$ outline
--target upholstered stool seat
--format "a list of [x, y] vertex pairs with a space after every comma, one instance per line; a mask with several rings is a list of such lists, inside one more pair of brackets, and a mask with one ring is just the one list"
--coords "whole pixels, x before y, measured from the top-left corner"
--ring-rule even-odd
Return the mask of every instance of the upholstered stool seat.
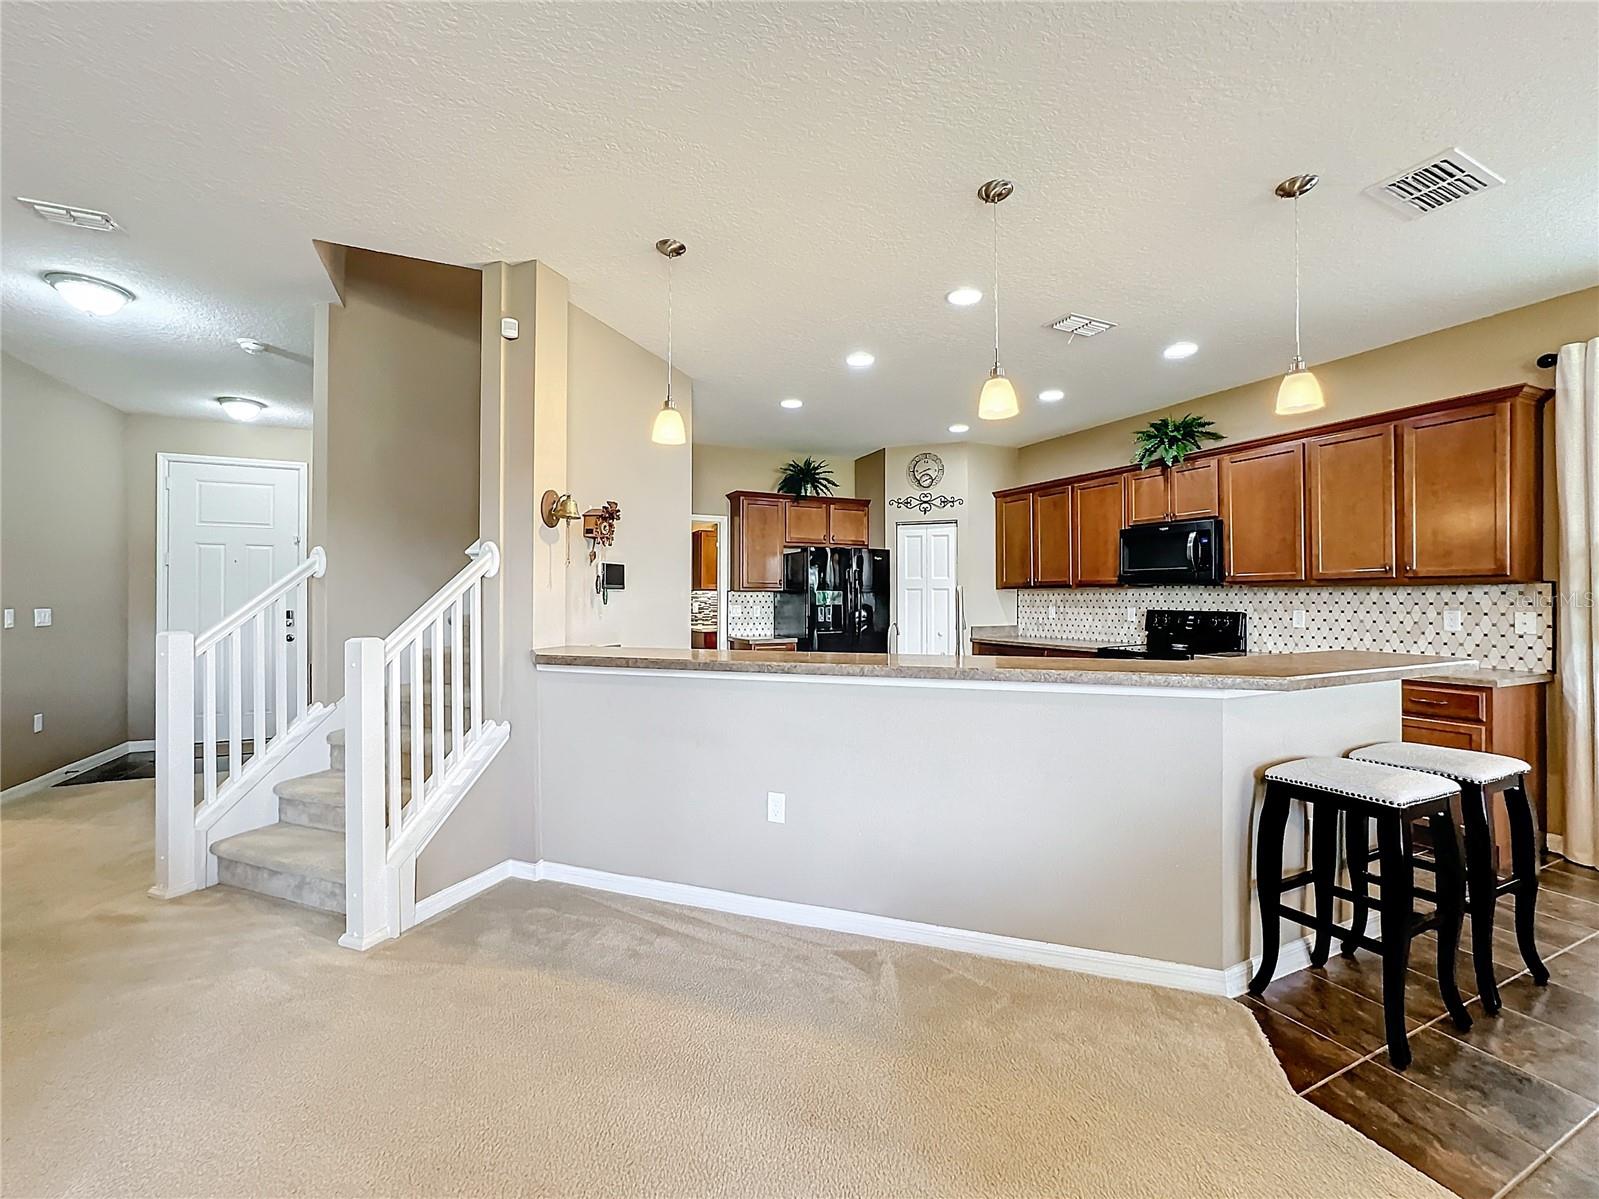
[[[1462, 792], [1460, 810], [1471, 921], [1474, 970], [1484, 1010], [1492, 1015], [1501, 1007], [1494, 971], [1494, 912], [1497, 895], [1514, 893], [1516, 935], [1520, 952], [1536, 985], [1546, 985], [1549, 976], [1535, 945], [1535, 918], [1539, 842], [1536, 815], [1526, 794], [1525, 779], [1532, 766], [1515, 757], [1464, 749], [1405, 742], [1383, 742], [1350, 752], [1350, 761], [1423, 772], [1458, 783]], [[1494, 867], [1491, 807], [1495, 795], [1502, 796], [1509, 830], [1511, 877], [1501, 881]], [[1348, 831], [1349, 871], [1358, 909], [1364, 911], [1365, 864], [1373, 855], [1366, 852], [1365, 829], [1351, 825]], [[1353, 953], [1353, 946], [1346, 941], [1343, 952]]]
[[[1281, 938], [1281, 921], [1286, 918], [1314, 930], [1310, 964], [1325, 966], [1335, 933], [1349, 953], [1358, 945], [1382, 954], [1384, 1020], [1390, 1060], [1397, 1070], [1410, 1063], [1404, 998], [1411, 940], [1421, 932], [1436, 928], [1439, 993], [1458, 1028], [1470, 1028], [1471, 1022], [1455, 982], [1454, 965], [1463, 912], [1465, 884], [1459, 838], [1450, 807], [1461, 795], [1461, 785], [1444, 776], [1348, 758], [1312, 757], [1282, 763], [1264, 771], [1264, 796], [1256, 844], [1256, 885], [1262, 924], [1262, 959], [1248, 989], [1258, 997], [1274, 979]], [[1415, 911], [1413, 821], [1427, 820], [1433, 840], [1436, 876], [1436, 909], [1422, 916]], [[1296, 800], [1311, 809], [1311, 869], [1283, 876], [1283, 855], [1289, 807]], [[1338, 885], [1339, 822], [1358, 830], [1358, 845], [1352, 835], [1349, 859], [1352, 882], [1358, 874], [1359, 891]], [[1376, 822], [1382, 875], [1372, 880], [1365, 868], [1370, 857], [1365, 839], [1368, 820]], [[1365, 934], [1369, 886], [1379, 889], [1380, 940]], [[1283, 894], [1310, 886], [1316, 911], [1309, 913], [1281, 902]], [[1355, 901], [1354, 917], [1346, 928], [1334, 921], [1334, 898]]]

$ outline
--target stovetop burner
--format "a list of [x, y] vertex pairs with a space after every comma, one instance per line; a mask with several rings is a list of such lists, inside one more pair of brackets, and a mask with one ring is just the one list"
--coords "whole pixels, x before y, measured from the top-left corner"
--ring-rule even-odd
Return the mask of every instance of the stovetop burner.
[[1246, 615], [1240, 612], [1149, 609], [1145, 616], [1146, 641], [1143, 647], [1103, 647], [1096, 652], [1099, 657], [1120, 659], [1190, 660], [1200, 656], [1231, 656], [1246, 653]]

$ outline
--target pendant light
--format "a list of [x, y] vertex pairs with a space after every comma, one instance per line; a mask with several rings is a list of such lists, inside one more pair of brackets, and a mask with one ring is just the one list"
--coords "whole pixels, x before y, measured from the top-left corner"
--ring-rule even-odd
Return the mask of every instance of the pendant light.
[[1297, 208], [1299, 198], [1314, 188], [1320, 178], [1314, 174], [1303, 174], [1286, 179], [1275, 187], [1277, 197], [1292, 200], [1294, 207], [1294, 304], [1295, 352], [1290, 368], [1281, 381], [1275, 405], [1275, 413], [1279, 415], [1301, 414], [1323, 408], [1325, 404], [1319, 383], [1313, 373], [1307, 368], [1301, 352], [1300, 337], [1300, 258], [1298, 213]]
[[667, 259], [667, 382], [665, 399], [662, 408], [656, 413], [650, 439], [656, 444], [674, 446], [686, 444], [686, 432], [682, 415], [676, 408], [672, 396], [672, 295], [671, 270], [672, 260], [682, 256], [686, 251], [686, 246], [681, 242], [667, 237], [655, 242], [655, 250]]
[[977, 190], [979, 198], [992, 208], [994, 236], [994, 362], [980, 393], [978, 417], [985, 420], [1001, 420], [1019, 415], [1019, 405], [1015, 388], [1005, 374], [1000, 361], [1000, 307], [998, 205], [1013, 193], [1014, 185], [1010, 180], [994, 179], [986, 182]]

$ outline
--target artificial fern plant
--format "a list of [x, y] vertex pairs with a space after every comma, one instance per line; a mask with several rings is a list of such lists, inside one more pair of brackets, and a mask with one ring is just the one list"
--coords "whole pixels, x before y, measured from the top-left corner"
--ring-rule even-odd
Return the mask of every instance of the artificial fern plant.
[[837, 487], [837, 482], [826, 460], [816, 460], [807, 456], [800, 460], [791, 460], [780, 468], [776, 490], [780, 493], [798, 497], [831, 495]]
[[1134, 433], [1135, 446], [1133, 463], [1141, 468], [1162, 464], [1169, 467], [1179, 464], [1191, 453], [1198, 451], [1205, 442], [1221, 441], [1224, 437], [1213, 429], [1214, 422], [1195, 413], [1179, 417], [1161, 417]]

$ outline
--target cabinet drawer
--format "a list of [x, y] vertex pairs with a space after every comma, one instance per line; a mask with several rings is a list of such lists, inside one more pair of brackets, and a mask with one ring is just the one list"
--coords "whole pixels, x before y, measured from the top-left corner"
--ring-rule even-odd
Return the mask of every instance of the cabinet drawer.
[[1485, 723], [1487, 719], [1486, 694], [1481, 690], [1422, 684], [1406, 683], [1402, 689], [1402, 711], [1404, 715], [1449, 720], [1458, 720]]
[[1485, 724], [1406, 716], [1402, 721], [1403, 741], [1483, 752], [1487, 750], [1487, 732]]

